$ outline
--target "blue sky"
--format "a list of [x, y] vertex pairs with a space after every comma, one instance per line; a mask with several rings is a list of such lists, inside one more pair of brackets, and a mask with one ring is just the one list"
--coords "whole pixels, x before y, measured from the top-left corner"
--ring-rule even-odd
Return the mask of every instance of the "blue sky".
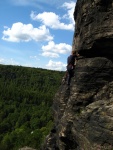
[[31, 67], [42, 68], [54, 70], [66, 70], [66, 66], [67, 58], [70, 53], [72, 49], [72, 42], [74, 31], [74, 24], [73, 14], [76, 2], [76, 0], [72, 1], [68, 0], [47, 0], [49, 1], [43, 0], [1, 0], [0, 3], [1, 8], [0, 9], [0, 64], [6, 64]]

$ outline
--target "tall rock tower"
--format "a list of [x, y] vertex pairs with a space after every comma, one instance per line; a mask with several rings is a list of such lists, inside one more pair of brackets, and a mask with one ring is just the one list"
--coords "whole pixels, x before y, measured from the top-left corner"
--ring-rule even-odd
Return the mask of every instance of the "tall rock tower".
[[73, 41], [73, 48], [79, 52], [82, 57], [78, 60], [76, 65], [74, 77], [72, 78], [70, 88], [67, 88], [67, 84], [62, 84], [59, 88], [59, 90], [56, 94], [53, 103], [53, 107], [54, 127], [51, 131], [51, 133], [47, 136], [43, 150], [113, 150], [113, 0], [78, 0], [75, 9], [74, 13], [75, 25], [75, 29]]
[[76, 23], [75, 28], [74, 39], [74, 43], [76, 47], [76, 49], [80, 51], [82, 55], [92, 55], [92, 56], [96, 55], [96, 56], [113, 54], [113, 0], [78, 0], [76, 4], [75, 10], [74, 13], [74, 18]]

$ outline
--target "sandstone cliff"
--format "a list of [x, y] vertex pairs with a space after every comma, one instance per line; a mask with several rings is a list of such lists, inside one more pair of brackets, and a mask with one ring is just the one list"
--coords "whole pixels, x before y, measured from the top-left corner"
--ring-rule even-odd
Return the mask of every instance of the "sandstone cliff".
[[51, 132], [47, 137], [43, 150], [113, 150], [113, 0], [78, 0], [75, 8], [74, 17], [76, 23], [75, 27], [75, 31], [73, 41], [73, 48], [79, 51], [79, 53], [83, 56], [82, 59], [79, 59], [76, 66], [75, 71], [74, 77], [72, 78], [70, 88], [67, 88], [67, 84], [62, 84], [55, 96], [53, 104], [54, 127]]

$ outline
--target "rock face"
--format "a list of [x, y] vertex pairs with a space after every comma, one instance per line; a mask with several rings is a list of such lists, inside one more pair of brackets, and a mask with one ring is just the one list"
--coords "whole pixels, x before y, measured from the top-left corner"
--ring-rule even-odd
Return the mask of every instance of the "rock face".
[[68, 89], [66, 84], [62, 84], [55, 96], [53, 104], [54, 127], [51, 132], [47, 137], [44, 145], [43, 150], [113, 150], [113, 0], [78, 0], [76, 5], [74, 14], [74, 18], [76, 22], [75, 30], [73, 42], [73, 48], [77, 49], [83, 57], [77, 61], [74, 77], [72, 78], [70, 87]]
[[75, 33], [75, 42], [77, 50], [81, 51], [82, 54], [89, 55], [93, 54], [93, 53], [98, 56], [98, 54], [100, 55], [113, 54], [113, 49], [112, 51], [113, 45], [113, 0], [78, 0], [76, 6], [74, 14], [74, 18], [76, 22]]

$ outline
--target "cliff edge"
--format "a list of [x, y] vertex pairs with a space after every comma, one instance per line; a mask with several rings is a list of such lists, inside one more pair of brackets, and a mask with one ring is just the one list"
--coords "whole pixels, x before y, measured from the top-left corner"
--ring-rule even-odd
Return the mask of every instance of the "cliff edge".
[[67, 84], [62, 84], [59, 89], [55, 96], [53, 104], [54, 127], [51, 132], [47, 137], [44, 145], [42, 150], [113, 150], [113, 0], [78, 0], [76, 4], [74, 15], [75, 23], [75, 31], [73, 41], [73, 48], [79, 51], [79, 53], [83, 56], [82, 59], [79, 59], [76, 66], [75, 71], [74, 77], [72, 78], [70, 88], [67, 88]]

